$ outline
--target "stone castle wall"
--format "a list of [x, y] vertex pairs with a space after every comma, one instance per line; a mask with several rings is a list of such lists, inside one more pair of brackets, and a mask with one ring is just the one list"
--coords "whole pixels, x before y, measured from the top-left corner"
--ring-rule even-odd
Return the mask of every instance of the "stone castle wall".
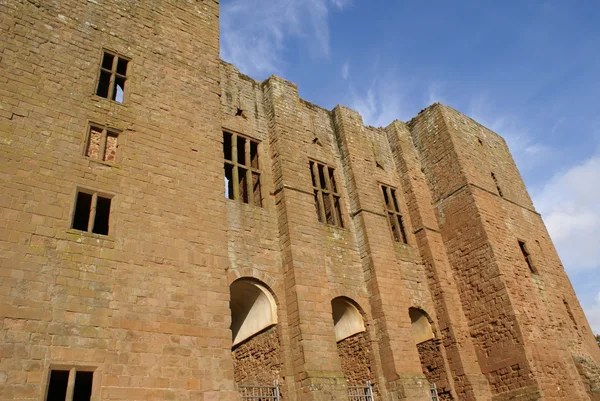
[[[289, 400], [347, 399], [347, 385], [372, 380], [379, 400], [429, 400], [430, 381], [437, 381], [445, 400], [588, 400], [597, 394], [600, 351], [541, 219], [534, 207], [503, 139], [448, 106], [432, 105], [406, 124], [396, 120], [385, 128], [365, 127], [359, 114], [340, 105], [331, 112], [299, 98], [296, 85], [275, 76], [259, 83], [219, 60], [218, 1], [16, 0], [0, 4], [3, 45], [0, 62], [0, 399], [42, 400], [49, 389], [51, 371], [94, 372], [90, 400], [239, 400], [236, 386], [280, 382], [282, 395]], [[232, 347], [231, 284], [237, 280], [252, 282], [269, 292], [274, 324]], [[226, 198], [225, 133], [257, 144], [253, 178], [260, 180], [259, 203]], [[108, 235], [73, 227], [78, 193], [110, 200]], [[95, 95], [105, 51], [129, 61], [122, 103]], [[323, 211], [326, 221], [319, 221], [311, 165], [330, 168], [337, 206]], [[333, 299], [348, 299], [357, 309], [352, 322], [360, 331], [338, 342], [332, 312]], [[430, 317], [436, 338], [418, 347], [412, 335], [409, 308], [419, 308]], [[393, 236], [382, 188], [394, 189], [406, 239]], [[530, 271], [518, 243], [525, 242], [536, 272]]]

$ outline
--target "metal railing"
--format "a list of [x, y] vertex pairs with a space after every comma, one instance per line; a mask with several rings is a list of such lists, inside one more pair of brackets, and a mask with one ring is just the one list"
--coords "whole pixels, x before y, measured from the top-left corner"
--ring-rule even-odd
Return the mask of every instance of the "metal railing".
[[373, 401], [373, 391], [372, 386], [370, 381], [366, 381], [365, 386], [348, 386], [348, 396], [350, 401]]
[[436, 385], [437, 384], [433, 383], [431, 385], [431, 400], [434, 401], [439, 401], [439, 399]]
[[238, 385], [237, 387], [240, 394], [242, 400], [255, 401], [281, 401], [281, 396], [278, 381], [274, 380], [273, 386], [251, 385]]

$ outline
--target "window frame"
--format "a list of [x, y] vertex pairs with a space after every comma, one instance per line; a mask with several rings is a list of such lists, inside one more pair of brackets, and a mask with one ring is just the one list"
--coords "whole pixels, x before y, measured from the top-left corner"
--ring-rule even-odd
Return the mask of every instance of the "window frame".
[[[123, 89], [123, 97], [122, 102], [116, 101], [115, 84], [116, 77], [123, 79], [123, 88], [124, 88], [130, 76], [132, 58], [123, 55], [115, 51], [104, 48], [101, 51], [99, 66], [94, 91], [95, 96], [120, 104], [124, 104], [126, 99], [125, 89]], [[110, 74], [107, 95], [106, 97], [98, 94], [98, 90], [100, 83], [102, 72]], [[105, 53], [114, 56], [110, 70], [104, 67], [103, 64]], [[121, 74], [117, 72], [117, 67], [120, 59], [125, 60], [127, 63], [125, 74]]]
[[[342, 204], [342, 195], [340, 191], [340, 187], [337, 183], [338, 181], [335, 176], [335, 168], [313, 159], [309, 159], [309, 166], [311, 173], [311, 179], [316, 210], [319, 222], [333, 227], [344, 228]], [[325, 205], [325, 197], [327, 198], [331, 212], [332, 222], [328, 221]], [[324, 183], [321, 182], [321, 176], [319, 168], [322, 166]]]
[[94, 366], [80, 366], [66, 365], [52, 364], [47, 368], [45, 388], [43, 395], [42, 401], [46, 401], [48, 398], [50, 387], [50, 382], [52, 371], [69, 371], [66, 392], [65, 401], [73, 401], [76, 379], [77, 372], [92, 373], [92, 381], [90, 399], [91, 401], [98, 393], [98, 376], [100, 372], [98, 368]]
[[[223, 149], [224, 179], [228, 180], [227, 174], [225, 170], [228, 166], [232, 169], [231, 178], [232, 182], [231, 186], [232, 194], [225, 193], [226, 199], [232, 200], [262, 208], [263, 204], [260, 149], [261, 141], [255, 139], [231, 130], [223, 129]], [[241, 196], [240, 187], [240, 169], [245, 170], [245, 183], [246, 187], [247, 201]], [[244, 139], [244, 154], [245, 164], [241, 164], [238, 159], [238, 138]], [[225, 144], [225, 135], [229, 135], [231, 139], [230, 144], [231, 159], [226, 159]], [[254, 182], [254, 176], [257, 176], [258, 193], [258, 197], [255, 199]], [[252, 145], [256, 146], [255, 154], [256, 160], [256, 166], [253, 166], [252, 151]], [[229, 191], [229, 184], [226, 180], [226, 190]]]
[[[70, 224], [69, 228], [79, 233], [84, 233], [90, 235], [106, 237], [110, 237], [113, 230], [111, 229], [112, 223], [111, 215], [114, 215], [114, 200], [115, 196], [104, 192], [82, 187], [77, 187], [75, 193], [70, 219]], [[76, 215], [78, 197], [80, 193], [82, 193], [93, 196], [90, 202], [90, 211], [88, 217], [87, 228], [85, 231], [74, 227]], [[108, 216], [108, 223], [107, 227], [108, 233], [106, 234], [97, 233], [93, 232], [96, 216], [98, 197], [110, 200], [110, 206]]]
[[382, 183], [379, 183], [383, 200], [384, 209], [388, 223], [388, 226], [392, 234], [393, 241], [397, 243], [407, 245], [408, 243], [408, 237], [406, 233], [406, 229], [403, 216], [400, 210], [396, 194], [396, 188], [390, 186]]
[[[123, 130], [106, 125], [93, 122], [89, 122], [88, 125], [85, 138], [83, 152], [83, 156], [90, 160], [101, 163], [112, 165], [117, 163], [119, 158], [119, 145], [122, 140], [122, 136]], [[92, 137], [91, 134], [94, 129], [101, 132], [100, 145], [97, 158], [88, 155], [88, 151]], [[116, 137], [117, 147], [114, 161], [105, 160], [106, 154], [106, 147], [108, 139], [111, 135]]]

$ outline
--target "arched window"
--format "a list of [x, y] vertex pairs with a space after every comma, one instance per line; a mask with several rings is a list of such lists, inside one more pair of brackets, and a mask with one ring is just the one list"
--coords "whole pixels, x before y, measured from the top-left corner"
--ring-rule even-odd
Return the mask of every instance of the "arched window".
[[423, 310], [415, 308], [409, 308], [409, 315], [411, 320], [412, 326], [411, 326], [413, 338], [416, 344], [419, 344], [429, 340], [435, 338], [435, 337], [430, 321], [429, 317]]
[[358, 309], [348, 300], [342, 297], [339, 297], [332, 300], [332, 308], [336, 341], [340, 341], [353, 335], [365, 331], [365, 327], [363, 319]]
[[231, 284], [230, 288], [231, 296], [230, 304], [232, 317], [231, 327], [233, 340], [233, 346], [251, 337], [257, 333], [277, 323], [276, 304], [272, 295], [266, 287], [256, 281], [245, 279], [240, 279]]

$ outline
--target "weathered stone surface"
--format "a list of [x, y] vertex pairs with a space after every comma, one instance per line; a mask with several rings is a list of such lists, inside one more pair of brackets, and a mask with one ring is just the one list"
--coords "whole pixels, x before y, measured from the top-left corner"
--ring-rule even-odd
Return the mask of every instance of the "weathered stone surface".
[[[380, 400], [429, 400], [430, 381], [435, 381], [447, 400], [597, 400], [600, 352], [539, 214], [535, 210], [503, 139], [450, 107], [434, 104], [406, 124], [396, 120], [386, 128], [365, 127], [359, 114], [340, 105], [331, 112], [299, 98], [296, 85], [275, 76], [259, 83], [219, 60], [218, 1], [16, 0], [0, 3], [2, 41], [0, 67], [0, 400], [44, 400], [51, 369], [94, 370], [92, 400], [239, 400], [236, 384], [267, 384], [278, 378], [285, 398], [294, 401], [347, 399], [347, 384], [371, 379]], [[258, 142], [258, 163], [261, 203], [225, 199], [223, 129]], [[270, 293], [276, 324], [232, 347], [230, 297], [235, 280], [248, 280]], [[340, 228], [318, 222], [309, 162], [313, 160], [333, 168], [343, 224]], [[72, 229], [76, 195], [81, 190], [111, 200], [108, 236]], [[127, 79], [122, 103], [95, 95], [103, 50], [128, 58]], [[361, 312], [366, 331], [336, 343], [331, 301], [339, 296], [352, 301]], [[389, 226], [381, 185], [394, 189], [406, 234], [406, 243], [396, 241]], [[422, 309], [431, 319], [436, 338], [418, 346], [412, 338], [409, 308]], [[116, 138], [88, 137], [90, 125], [116, 130]], [[536, 272], [530, 271], [518, 243], [525, 242]]]

